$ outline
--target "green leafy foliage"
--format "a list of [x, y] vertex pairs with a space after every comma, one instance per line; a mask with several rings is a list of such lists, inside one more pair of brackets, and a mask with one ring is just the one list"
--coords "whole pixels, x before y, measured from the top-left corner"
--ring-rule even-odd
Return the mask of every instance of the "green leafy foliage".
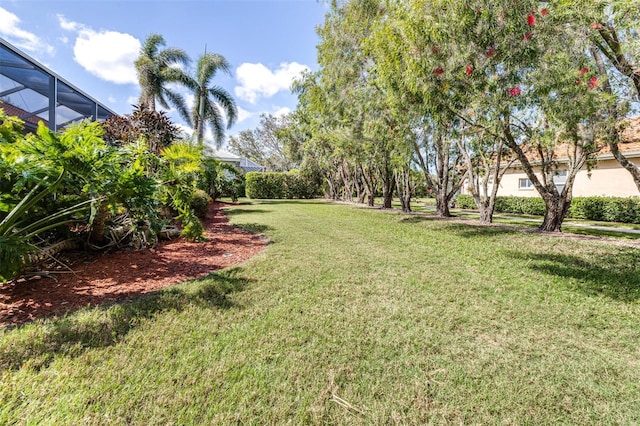
[[204, 191], [198, 188], [196, 188], [193, 193], [191, 199], [190, 206], [196, 216], [201, 219], [206, 216], [208, 206], [211, 201], [211, 197]]
[[640, 223], [640, 197], [574, 197], [569, 213], [571, 217], [600, 221], [627, 223]]
[[152, 111], [156, 111], [156, 102], [165, 109], [169, 109], [169, 104], [173, 105], [186, 122], [191, 123], [184, 99], [180, 93], [169, 86], [170, 83], [181, 82], [185, 80], [186, 76], [182, 67], [186, 66], [190, 61], [188, 56], [184, 50], [172, 47], [164, 48], [166, 42], [161, 34], [151, 34], [146, 39], [140, 50], [139, 57], [135, 60], [135, 65], [141, 90], [139, 104]]
[[239, 196], [244, 196], [244, 177], [241, 171], [230, 164], [222, 162], [210, 156], [205, 156], [201, 163], [201, 169], [197, 181], [197, 186], [208, 194], [214, 201], [222, 196], [233, 197], [236, 201]]
[[224, 137], [224, 128], [229, 128], [235, 123], [238, 113], [234, 99], [223, 87], [211, 84], [213, 79], [219, 70], [231, 75], [229, 62], [220, 54], [205, 52], [197, 60], [195, 73], [184, 78], [181, 82], [191, 91], [195, 99], [190, 118], [194, 125], [197, 141], [201, 146], [204, 142], [204, 132], [206, 124], [210, 126], [216, 143], [222, 144]]
[[0, 222], [0, 282], [4, 282], [15, 277], [29, 261], [29, 254], [38, 251], [37, 247], [33, 245], [31, 241], [33, 237], [38, 236], [49, 230], [70, 222], [70, 216], [87, 208], [87, 204], [94, 200], [90, 200], [56, 212], [38, 220], [28, 221], [30, 211], [43, 199], [57, 188], [64, 178], [65, 172], [63, 171], [55, 182], [48, 185], [45, 189], [40, 191], [40, 184], [32, 189]]
[[251, 172], [246, 174], [246, 193], [247, 197], [257, 199], [308, 199], [317, 196], [319, 188], [314, 182], [303, 174], [296, 172], [291, 173], [271, 172]]
[[204, 230], [192, 207], [192, 201], [197, 188], [198, 177], [202, 170], [202, 152], [200, 147], [193, 145], [186, 141], [179, 141], [163, 149], [161, 153], [162, 184], [161, 189], [161, 195], [163, 202], [178, 213], [176, 219], [182, 223], [183, 227], [182, 235], [189, 240], [199, 240], [203, 238]]
[[[599, 221], [640, 224], [640, 197], [611, 197], [593, 196], [591, 197], [574, 197], [567, 214], [567, 218], [573, 218]], [[496, 198], [496, 212], [533, 215], [543, 215], [545, 211], [544, 202], [540, 197], [527, 197], [505, 196]], [[458, 207], [462, 209], [477, 209], [472, 196], [461, 193], [457, 199]]]

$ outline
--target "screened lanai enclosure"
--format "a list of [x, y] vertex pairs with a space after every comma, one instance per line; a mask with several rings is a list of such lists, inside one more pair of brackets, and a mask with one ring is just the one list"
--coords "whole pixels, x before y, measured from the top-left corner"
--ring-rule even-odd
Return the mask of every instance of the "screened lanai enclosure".
[[102, 121], [115, 113], [61, 77], [57, 75], [4, 40], [0, 37], [0, 108], [4, 109], [7, 114], [17, 116], [23, 120], [27, 131], [31, 131], [35, 129], [39, 121], [43, 121], [50, 129], [56, 131], [76, 121], [87, 118]]

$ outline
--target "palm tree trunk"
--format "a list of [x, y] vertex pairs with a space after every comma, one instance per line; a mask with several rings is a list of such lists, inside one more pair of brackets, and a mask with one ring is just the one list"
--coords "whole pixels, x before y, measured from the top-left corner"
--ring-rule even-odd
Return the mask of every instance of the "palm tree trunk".
[[205, 114], [204, 98], [205, 94], [200, 93], [199, 108], [197, 120], [196, 124], [197, 128], [197, 138], [199, 146], [202, 146], [204, 142], [204, 112]]

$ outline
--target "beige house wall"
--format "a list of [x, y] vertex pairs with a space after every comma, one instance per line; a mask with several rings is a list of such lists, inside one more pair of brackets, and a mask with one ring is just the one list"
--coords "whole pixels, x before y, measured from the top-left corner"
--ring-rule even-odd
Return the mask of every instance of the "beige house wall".
[[[527, 179], [526, 173], [521, 169], [510, 168], [510, 169], [506, 171], [501, 180], [497, 195], [500, 196], [512, 196], [535, 197], [540, 196], [533, 186], [526, 189], [519, 188], [519, 179]], [[537, 173], [538, 178], [542, 177]]]
[[[620, 197], [639, 196], [640, 194], [630, 174], [619, 165], [615, 159], [608, 159], [606, 160], [599, 160], [595, 168], [588, 172], [586, 167], [579, 171], [574, 182], [573, 193], [573, 197], [586, 196], [613, 196]], [[504, 175], [500, 183], [500, 187], [498, 191], [498, 196], [516, 196], [535, 197], [539, 196], [538, 192], [533, 187], [527, 188], [521, 188], [519, 184], [519, 179], [528, 179], [522, 168], [511, 168]], [[632, 159], [635, 165], [640, 165], [640, 159]]]

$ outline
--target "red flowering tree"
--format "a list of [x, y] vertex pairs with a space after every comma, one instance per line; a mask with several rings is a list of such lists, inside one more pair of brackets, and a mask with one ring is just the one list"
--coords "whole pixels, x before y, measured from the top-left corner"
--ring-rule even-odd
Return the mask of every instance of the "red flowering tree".
[[586, 37], [591, 45], [590, 53], [597, 66], [592, 72], [597, 72], [598, 76], [591, 76], [587, 84], [593, 88], [599, 87], [602, 92], [616, 101], [608, 110], [613, 124], [609, 126], [606, 140], [612, 153], [621, 166], [629, 172], [640, 191], [640, 168], [630, 161], [619, 149], [622, 119], [631, 114], [637, 115], [640, 109], [640, 35], [638, 31], [640, 19], [640, 2], [635, 0], [595, 1], [562, 0], [561, 5], [564, 11], [562, 25], [574, 31], [576, 37]]
[[[571, 202], [571, 189], [575, 175], [597, 149], [596, 142], [602, 128], [601, 112], [606, 106], [606, 98], [601, 95], [601, 79], [592, 72], [581, 74], [583, 67], [593, 71], [596, 65], [584, 54], [589, 46], [565, 31], [549, 5], [535, 1], [494, 1], [488, 6], [486, 1], [453, 2], [441, 0], [415, 0], [398, 4], [393, 16], [382, 23], [374, 43], [379, 71], [387, 93], [400, 99], [407, 96], [422, 100], [415, 110], [426, 120], [454, 130], [449, 136], [465, 154], [469, 177], [484, 154], [492, 153], [495, 162], [503, 154], [502, 143], [510, 148], [545, 203], [546, 213], [540, 230], [558, 231]], [[468, 146], [461, 130], [470, 128], [482, 132], [484, 141], [493, 139], [493, 143]], [[491, 204], [490, 199], [496, 193], [484, 194], [476, 187], [473, 195], [481, 210]], [[566, 167], [567, 181], [563, 188], [555, 185], [554, 175], [560, 167]], [[492, 174], [495, 190], [500, 176], [494, 166]], [[560, 163], [561, 156], [569, 159]], [[471, 185], [478, 180], [469, 178]], [[483, 217], [490, 220], [490, 212]]]

